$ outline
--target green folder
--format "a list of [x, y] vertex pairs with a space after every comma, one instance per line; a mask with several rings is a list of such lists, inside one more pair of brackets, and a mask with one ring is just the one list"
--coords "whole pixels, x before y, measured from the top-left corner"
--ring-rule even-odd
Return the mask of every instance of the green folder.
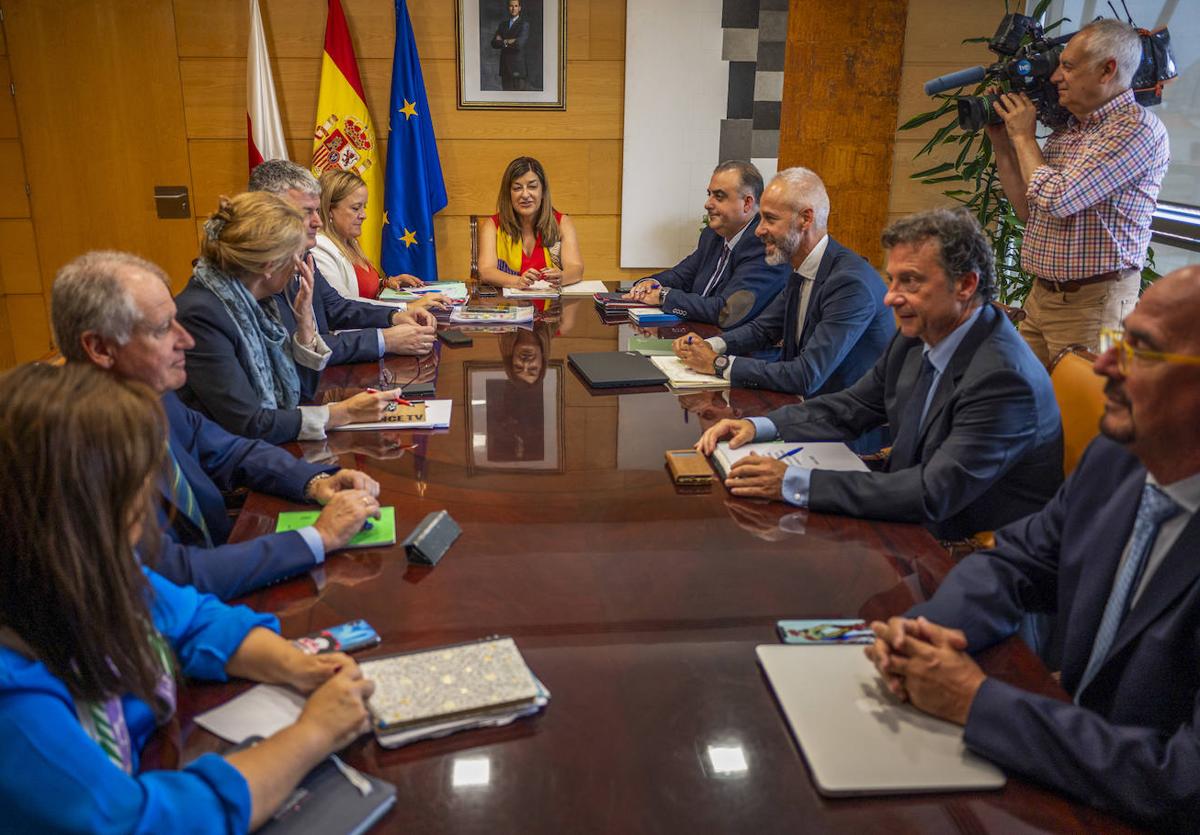
[[[380, 508], [380, 519], [370, 519], [371, 529], [360, 531], [342, 548], [365, 548], [389, 546], [396, 544], [395, 507], [389, 506]], [[320, 515], [319, 509], [309, 511], [287, 511], [279, 513], [276, 532], [289, 532], [314, 524]]]

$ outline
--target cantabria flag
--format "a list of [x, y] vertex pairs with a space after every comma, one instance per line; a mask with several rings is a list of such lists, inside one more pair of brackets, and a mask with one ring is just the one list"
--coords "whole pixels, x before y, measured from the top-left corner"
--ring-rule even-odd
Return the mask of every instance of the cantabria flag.
[[368, 185], [367, 215], [359, 242], [365, 255], [375, 264], [379, 264], [383, 210], [383, 166], [373, 121], [369, 114], [346, 20], [339, 0], [329, 0], [315, 130], [312, 169], [317, 176], [332, 168], [346, 169], [358, 174]]
[[250, 171], [266, 159], [289, 159], [276, 96], [264, 31], [257, 0], [249, 0], [250, 27], [248, 48], [247, 85], [248, 158]]

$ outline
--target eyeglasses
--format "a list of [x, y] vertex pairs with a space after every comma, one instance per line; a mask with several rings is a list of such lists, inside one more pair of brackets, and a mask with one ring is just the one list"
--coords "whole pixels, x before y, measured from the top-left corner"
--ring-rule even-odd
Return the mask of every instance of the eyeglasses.
[[1161, 362], [1196, 366], [1200, 366], [1200, 356], [1169, 353], [1137, 348], [1127, 342], [1123, 329], [1102, 328], [1100, 332], [1099, 347], [1101, 355], [1116, 347], [1118, 367], [1123, 373], [1127, 371], [1135, 357], [1142, 362]]

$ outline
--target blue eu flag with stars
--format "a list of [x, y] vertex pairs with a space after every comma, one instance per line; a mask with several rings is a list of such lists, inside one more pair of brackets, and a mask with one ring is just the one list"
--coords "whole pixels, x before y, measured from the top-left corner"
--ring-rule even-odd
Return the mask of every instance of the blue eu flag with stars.
[[436, 281], [438, 276], [434, 238], [433, 215], [447, 205], [447, 197], [434, 135], [417, 48], [405, 0], [396, 0], [396, 34], [390, 103], [385, 185], [382, 266], [385, 275], [408, 273], [427, 281]]

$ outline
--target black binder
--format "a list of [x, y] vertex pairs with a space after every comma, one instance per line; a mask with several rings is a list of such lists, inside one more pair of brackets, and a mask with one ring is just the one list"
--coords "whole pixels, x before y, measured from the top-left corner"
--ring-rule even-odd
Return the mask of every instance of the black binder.
[[572, 353], [568, 355], [568, 361], [590, 387], [601, 389], [608, 388], [641, 387], [667, 384], [669, 378], [652, 363], [650, 359], [636, 352], [621, 352]]
[[[396, 803], [396, 787], [392, 784], [346, 767], [350, 776], [344, 773], [332, 757], [328, 757], [311, 771], [284, 802], [274, 816], [256, 831], [257, 835], [363, 835]], [[259, 738], [250, 738], [237, 749], [252, 745]], [[370, 790], [364, 797], [360, 786]]]

